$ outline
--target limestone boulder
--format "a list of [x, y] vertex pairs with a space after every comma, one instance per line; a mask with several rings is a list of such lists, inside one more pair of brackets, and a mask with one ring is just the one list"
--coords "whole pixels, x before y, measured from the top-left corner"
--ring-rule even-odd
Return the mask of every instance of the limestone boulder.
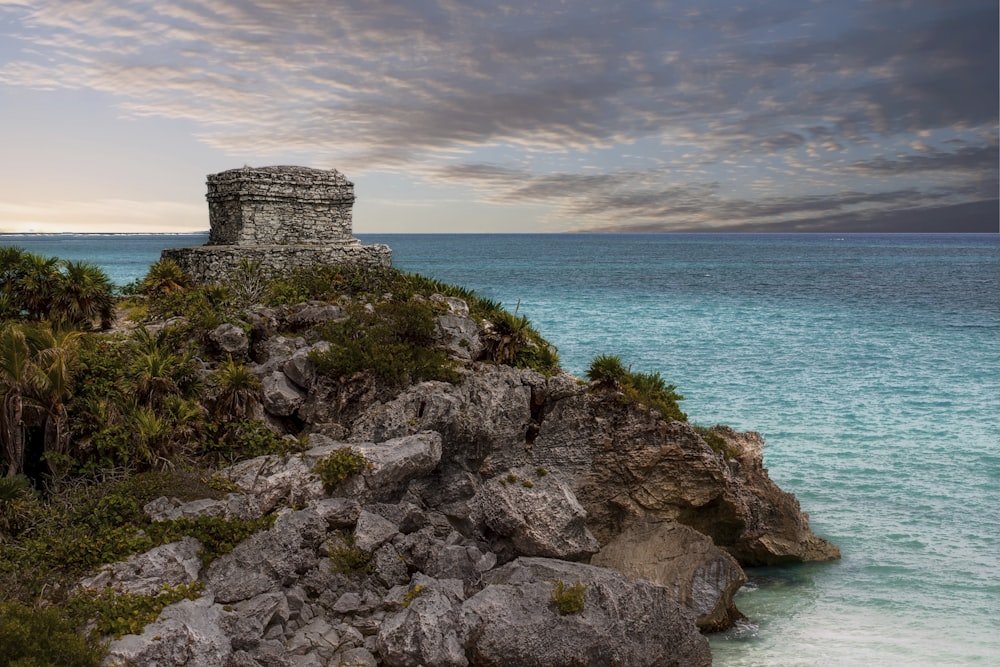
[[211, 517], [221, 517], [229, 519], [244, 519], [255, 518], [261, 515], [259, 504], [245, 494], [231, 493], [221, 499], [199, 499], [185, 502], [173, 497], [162, 496], [146, 504], [143, 509], [147, 516], [154, 521], [171, 520], [181, 518], [194, 518], [202, 516]]
[[248, 353], [250, 344], [248, 334], [240, 327], [230, 323], [223, 323], [208, 333], [208, 337], [210, 341], [217, 350], [223, 354], [230, 355], [235, 358], [245, 358]]
[[481, 356], [484, 347], [479, 334], [479, 325], [467, 315], [451, 314], [445, 314], [435, 318], [435, 329], [434, 344], [447, 352], [449, 356], [460, 361], [469, 362], [476, 360]]
[[669, 521], [646, 521], [633, 524], [607, 544], [590, 560], [590, 564], [614, 569], [633, 580], [643, 580], [662, 586], [669, 591], [677, 602], [694, 613], [699, 627], [708, 631], [717, 631], [727, 628], [743, 616], [736, 611], [733, 596], [746, 580], [743, 570], [732, 556], [715, 546], [710, 538], [684, 525]]
[[308, 391], [312, 386], [316, 377], [316, 367], [309, 355], [315, 351], [323, 351], [329, 349], [329, 343], [321, 341], [313, 345], [295, 352], [281, 367], [284, 374], [294, 385], [303, 390]]
[[309, 302], [296, 305], [291, 310], [286, 319], [287, 324], [294, 329], [301, 329], [329, 322], [340, 322], [348, 320], [349, 316], [342, 306], [323, 302]]
[[316, 566], [320, 559], [319, 546], [327, 538], [328, 526], [326, 519], [316, 510], [309, 508], [304, 510], [288, 512], [279, 516], [272, 528], [257, 533], [239, 544], [231, 552], [214, 560], [203, 576], [207, 592], [212, 594], [218, 602], [226, 604], [241, 602], [295, 583], [307, 572]]
[[433, 381], [419, 383], [407, 388], [390, 401], [368, 405], [351, 423], [351, 440], [379, 441], [428, 430], [440, 433], [443, 441], [443, 459], [469, 469], [476, 469], [485, 464], [495, 471], [531, 463], [531, 457], [526, 448], [527, 436], [535, 421], [533, 414], [533, 394], [546, 385], [546, 378], [534, 371], [490, 364], [476, 364], [459, 385]]
[[449, 585], [429, 577], [417, 576], [408, 588], [409, 599], [403, 603], [405, 607], [385, 618], [380, 626], [376, 641], [377, 650], [384, 663], [392, 667], [419, 667], [423, 665], [433, 665], [441, 667], [466, 667], [469, 663], [465, 655], [463, 629], [459, 621], [462, 600], [454, 585]]
[[258, 517], [268, 513], [281, 505], [306, 506], [326, 497], [321, 481], [311, 470], [316, 460], [308, 460], [296, 455], [265, 455], [235, 464], [220, 471], [219, 475], [233, 483], [245, 498], [246, 513], [251, 516]]
[[440, 434], [433, 432], [423, 432], [379, 442], [359, 442], [347, 443], [337, 442], [318, 434], [312, 436], [310, 442], [317, 445], [304, 453], [303, 462], [310, 466], [336, 450], [348, 447], [363, 455], [370, 467], [360, 474], [348, 478], [335, 490], [334, 494], [353, 498], [366, 502], [398, 499], [411, 480], [429, 475], [437, 468], [442, 456], [442, 439]]
[[545, 469], [521, 467], [491, 479], [482, 485], [470, 503], [473, 520], [484, 529], [484, 534], [498, 536], [510, 541], [516, 555], [539, 556], [569, 560], [582, 560], [599, 551], [599, 544], [586, 525], [586, 514], [569, 485]]
[[232, 615], [209, 597], [203, 597], [196, 600], [183, 600], [164, 609], [156, 621], [146, 626], [142, 634], [125, 636], [110, 643], [104, 665], [118, 664], [160, 666], [184, 665], [188, 667], [226, 667], [233, 653], [232, 643], [223, 628], [226, 616]]
[[96, 575], [81, 580], [80, 587], [99, 590], [109, 586], [120, 592], [142, 595], [156, 595], [165, 587], [172, 587], [184, 584], [189, 584], [197, 580], [201, 566], [200, 554], [202, 546], [199, 541], [191, 537], [185, 537], [181, 540], [156, 547], [142, 554], [131, 556], [125, 561], [104, 566]]
[[[520, 558], [486, 574], [486, 588], [462, 603], [462, 623], [467, 655], [472, 665], [518, 665], [526, 667], [599, 666], [607, 665], [696, 667], [712, 665], [708, 642], [698, 631], [691, 613], [677, 604], [665, 589], [645, 582], [631, 582], [618, 572], [583, 564], [540, 558]], [[568, 586], [579, 584], [585, 586], [583, 611], [562, 615], [550, 598], [558, 581]]]
[[264, 376], [261, 381], [264, 408], [266, 412], [275, 417], [287, 417], [293, 415], [306, 400], [306, 393], [292, 382], [283, 371], [274, 371]]

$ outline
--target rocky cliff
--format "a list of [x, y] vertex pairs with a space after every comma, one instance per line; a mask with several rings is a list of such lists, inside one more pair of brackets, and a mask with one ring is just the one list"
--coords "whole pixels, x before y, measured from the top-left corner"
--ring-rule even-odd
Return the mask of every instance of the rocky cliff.
[[[316, 327], [348, 317], [338, 304], [318, 303], [252, 310], [245, 328], [223, 324], [207, 338], [217, 351], [243, 359], [263, 383], [257, 412], [279, 430], [309, 435], [302, 453], [257, 457], [218, 471], [231, 491], [225, 499], [181, 502], [166, 496], [144, 508], [153, 519], [203, 515], [248, 518], [277, 514], [276, 522], [205, 567], [198, 558], [198, 541], [186, 538], [105, 568], [81, 585], [142, 592], [198, 581], [205, 585], [200, 598], [170, 605], [141, 633], [112, 641], [109, 660], [142, 665], [297, 665], [301, 666], [394, 665], [708, 665], [712, 661], [703, 632], [727, 628], [739, 615], [732, 596], [746, 579], [741, 566], [838, 558], [837, 548], [814, 535], [795, 498], [777, 488], [762, 467], [762, 437], [721, 427], [701, 431], [565, 373], [545, 376], [533, 370], [480, 360], [490, 331], [458, 298], [438, 296], [435, 343], [458, 363], [456, 382], [428, 381], [389, 390], [364, 374], [335, 378], [317, 372], [311, 352], [325, 348]], [[361, 471], [330, 487], [314, 471], [316, 463], [347, 448], [366, 462]]]

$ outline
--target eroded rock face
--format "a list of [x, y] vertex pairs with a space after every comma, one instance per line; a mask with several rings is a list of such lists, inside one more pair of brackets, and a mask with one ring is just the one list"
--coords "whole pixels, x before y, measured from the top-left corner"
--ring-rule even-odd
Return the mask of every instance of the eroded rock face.
[[127, 635], [111, 643], [105, 665], [120, 664], [205, 667], [224, 667], [233, 653], [232, 641], [223, 629], [227, 612], [209, 597], [204, 597], [194, 601], [185, 600], [164, 609], [157, 620], [146, 627], [141, 635]]
[[634, 580], [643, 580], [665, 587], [679, 604], [694, 612], [699, 627], [706, 630], [724, 629], [743, 616], [733, 606], [733, 596], [747, 578], [734, 558], [716, 546], [710, 538], [684, 525], [671, 521], [646, 521], [633, 524], [603, 547], [600, 552], [592, 557], [590, 564], [614, 569]]
[[486, 527], [491, 534], [509, 540], [516, 554], [528, 556], [540, 556], [570, 560], [584, 560], [598, 551], [599, 544], [586, 526], [586, 513], [569, 487], [553, 474], [544, 469], [522, 467], [488, 480], [479, 489], [471, 501], [472, 517], [476, 524]]
[[125, 561], [106, 566], [94, 576], [83, 579], [80, 583], [81, 587], [98, 590], [109, 586], [120, 592], [142, 595], [156, 595], [165, 587], [172, 587], [184, 584], [189, 584], [197, 580], [201, 568], [200, 553], [202, 547], [199, 541], [189, 536], [180, 540], [157, 547], [143, 554], [134, 555]]
[[[641, 582], [634, 583], [612, 570], [551, 559], [521, 558], [489, 573], [486, 587], [462, 605], [462, 622], [466, 633], [470, 663], [477, 665], [517, 665], [547, 667], [590, 665], [595, 667], [606, 665], [698, 667], [712, 664], [707, 642], [701, 634], [689, 632], [694, 625], [693, 615], [675, 602], [665, 589]], [[556, 581], [586, 586], [584, 609], [578, 613], [560, 614], [550, 598]]]
[[[732, 597], [745, 579], [740, 564], [770, 564], [837, 557], [836, 548], [812, 534], [795, 498], [774, 486], [763, 467], [761, 436], [715, 426], [715, 451], [694, 428], [596, 390], [568, 373], [545, 377], [534, 371], [471, 361], [479, 356], [477, 329], [461, 299], [434, 296], [440, 307], [436, 343], [462, 364], [460, 383], [424, 382], [391, 392], [367, 376], [333, 379], [317, 374], [309, 352], [326, 347], [309, 327], [347, 316], [340, 305], [314, 303], [254, 311], [250, 368], [263, 382], [262, 403], [274, 428], [309, 434], [309, 449], [301, 453], [258, 457], [218, 471], [236, 490], [224, 498], [184, 502], [164, 496], [143, 508], [153, 521], [207, 515], [241, 520], [276, 513], [275, 525], [246, 540], [205, 568], [196, 554], [198, 543], [189, 538], [106, 568], [81, 585], [154, 593], [164, 586], [198, 580], [204, 584], [203, 598], [169, 606], [146, 632], [111, 643], [112, 657], [149, 665], [357, 665], [708, 665], [711, 660], [701, 630], [722, 630], [740, 616]], [[369, 467], [327, 491], [313, 469], [319, 460], [344, 447], [363, 455]], [[550, 598], [556, 581], [586, 586], [584, 611], [561, 615]], [[344, 570], [343, 550], [353, 549], [354, 571]]]

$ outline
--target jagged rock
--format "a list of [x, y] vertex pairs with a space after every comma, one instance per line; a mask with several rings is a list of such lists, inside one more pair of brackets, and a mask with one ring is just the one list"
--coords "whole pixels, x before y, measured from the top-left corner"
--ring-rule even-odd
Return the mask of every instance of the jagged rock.
[[347, 498], [324, 498], [313, 505], [314, 511], [326, 521], [330, 530], [351, 527], [355, 525], [361, 510], [360, 504], [355, 500]]
[[694, 612], [700, 628], [712, 631], [724, 630], [743, 616], [736, 611], [733, 599], [734, 594], [746, 580], [745, 574], [733, 557], [715, 546], [710, 538], [684, 525], [668, 521], [647, 521], [634, 524], [603, 547], [600, 552], [591, 558], [590, 564], [617, 570], [632, 579], [640, 579], [665, 587], [680, 604]]
[[298, 336], [287, 337], [279, 335], [277, 336], [263, 338], [255, 348], [256, 357], [263, 361], [252, 368], [257, 374], [262, 376], [277, 370], [297, 351], [304, 348], [308, 345], [304, 337]]
[[407, 388], [395, 398], [385, 404], [373, 404], [353, 421], [351, 427], [352, 440], [366, 440], [379, 441], [427, 430], [438, 432], [442, 437], [444, 459], [475, 470], [489, 457], [493, 456], [495, 469], [515, 467], [531, 462], [526, 446], [526, 436], [534, 418], [532, 414], [532, 395], [534, 388], [545, 385], [546, 379], [535, 371], [516, 369], [502, 365], [476, 364], [473, 372], [457, 385], [441, 382], [424, 382]]
[[225, 323], [215, 328], [208, 334], [208, 338], [221, 353], [240, 358], [246, 357], [249, 349], [249, 339], [245, 331], [240, 327], [230, 323]]
[[257, 648], [262, 640], [271, 634], [284, 636], [284, 627], [288, 620], [290, 612], [285, 596], [282, 592], [276, 590], [266, 592], [231, 606], [235, 613], [228, 617], [223, 625], [227, 633], [231, 638], [233, 648], [240, 650], [252, 650]]
[[219, 557], [209, 567], [204, 575], [208, 589], [220, 603], [234, 603], [276, 590], [281, 585], [292, 585], [304, 574], [316, 565], [319, 558], [318, 547], [326, 537], [328, 528], [325, 518], [312, 508], [280, 515], [271, 529], [259, 532], [237, 545], [232, 552]]
[[371, 553], [400, 533], [398, 527], [393, 523], [377, 514], [362, 510], [358, 517], [355, 528], [355, 544], [358, 548]]
[[309, 356], [314, 351], [324, 351], [329, 349], [329, 343], [321, 341], [309, 347], [298, 350], [280, 367], [288, 379], [298, 387], [306, 391], [311, 388], [316, 376], [316, 366]]
[[463, 317], [469, 316], [470, 312], [467, 302], [461, 298], [448, 296], [436, 293], [429, 297], [430, 302], [447, 307], [451, 314]]
[[408, 581], [410, 576], [404, 560], [393, 544], [384, 544], [373, 553], [371, 562], [375, 575], [385, 586], [390, 587], [402, 584]]
[[435, 317], [435, 329], [434, 344], [443, 349], [453, 358], [461, 361], [470, 362], [479, 358], [483, 352], [484, 346], [479, 335], [479, 327], [476, 322], [466, 315], [452, 314], [447, 314]]
[[124, 664], [149, 666], [226, 667], [233, 651], [229, 636], [223, 630], [224, 618], [229, 615], [219, 604], [214, 604], [210, 596], [196, 600], [183, 600], [164, 609], [156, 621], [146, 627], [141, 635], [127, 635], [110, 643], [104, 665]]
[[367, 442], [333, 443], [323, 436], [313, 435], [310, 442], [321, 443], [305, 453], [305, 461], [316, 461], [343, 447], [350, 447], [361, 453], [370, 464], [370, 469], [347, 479], [338, 488], [338, 495], [344, 495], [366, 501], [387, 500], [401, 495], [410, 480], [430, 474], [437, 466], [441, 458], [441, 435], [433, 432], [424, 432], [376, 443]]
[[160, 497], [146, 504], [143, 509], [147, 516], [154, 521], [170, 520], [180, 518], [195, 518], [201, 516], [223, 517], [229, 519], [245, 519], [254, 518], [261, 515], [259, 505], [250, 498], [243, 494], [230, 493], [223, 499], [201, 499], [183, 502], [176, 498]]
[[364, 648], [353, 648], [340, 653], [336, 654], [329, 664], [329, 667], [377, 667], [377, 661], [374, 655]]
[[721, 511], [729, 508], [734, 517], [708, 512], [686, 518], [685, 522], [713, 538], [716, 543], [729, 551], [742, 563], [749, 566], [783, 564], [808, 561], [821, 561], [839, 558], [841, 553], [836, 546], [814, 534], [809, 527], [808, 515], [802, 512], [799, 502], [794, 495], [780, 489], [769, 477], [763, 465], [763, 437], [757, 432], [738, 432], [726, 426], [717, 426], [712, 429], [726, 441], [726, 449], [737, 452], [736, 459], [729, 464], [734, 473], [736, 491], [726, 496], [736, 496], [731, 502], [720, 506]]
[[[838, 557], [836, 548], [813, 535], [793, 496], [783, 492], [771, 482], [757, 460], [728, 460], [726, 452], [715, 452], [688, 423], [662, 420], [658, 413], [622, 403], [601, 393], [574, 394], [548, 407], [533, 446], [534, 460], [544, 466], [557, 466], [574, 480], [573, 489], [588, 515], [588, 525], [600, 542], [607, 543], [631, 523], [650, 519], [679, 521], [709, 536], [747, 566]], [[739, 450], [742, 442], [759, 439], [758, 434], [741, 434], [728, 449]], [[755, 443], [748, 451], [759, 452], [761, 447]]]
[[100, 590], [109, 586], [121, 592], [143, 595], [156, 595], [165, 587], [191, 583], [197, 580], [201, 566], [200, 554], [202, 546], [199, 541], [191, 537], [185, 537], [181, 540], [156, 547], [142, 554], [131, 556], [125, 561], [105, 566], [94, 576], [81, 580], [80, 587]]
[[295, 306], [287, 318], [288, 325], [296, 329], [313, 326], [327, 322], [341, 322], [350, 318], [347, 312], [339, 305], [322, 302], [310, 302]]
[[305, 402], [306, 394], [292, 383], [284, 372], [275, 371], [262, 378], [261, 382], [264, 408], [269, 414], [279, 417], [286, 417], [292, 415]]
[[333, 656], [334, 651], [340, 642], [339, 634], [330, 622], [323, 618], [315, 618], [306, 625], [298, 629], [287, 642], [287, 652], [292, 655], [303, 655], [314, 653], [328, 662]]
[[248, 511], [255, 516], [261, 516], [270, 512], [280, 505], [303, 506], [326, 497], [321, 481], [311, 470], [316, 460], [308, 460], [297, 455], [280, 456], [276, 455], [266, 455], [238, 463], [220, 471], [220, 475], [236, 485], [247, 498], [249, 506]]
[[[488, 586], [462, 604], [462, 625], [466, 638], [466, 654], [473, 665], [539, 667], [628, 665], [632, 667], [654, 666], [695, 667], [711, 665], [711, 656], [707, 642], [695, 625], [693, 616], [675, 602], [665, 589], [643, 582], [629, 582], [623, 575], [604, 568], [550, 559], [520, 558], [487, 574]], [[561, 616], [549, 598], [557, 580], [569, 586], [580, 582], [586, 586], [584, 611]]]
[[378, 652], [385, 664], [394, 667], [418, 667], [422, 665], [433, 665], [443, 667], [466, 667], [469, 663], [465, 655], [463, 629], [459, 622], [462, 597], [458, 593], [454, 582], [450, 585], [428, 577], [417, 576], [408, 589], [413, 592], [420, 585], [419, 594], [412, 595], [406, 607], [384, 619], [378, 633], [376, 643]]
[[471, 502], [473, 520], [495, 534], [510, 540], [517, 554], [577, 560], [585, 559], [599, 550], [600, 546], [586, 526], [586, 513], [577, 501], [571, 489], [554, 474], [540, 474], [536, 469], [523, 467], [489, 480], [482, 485]]

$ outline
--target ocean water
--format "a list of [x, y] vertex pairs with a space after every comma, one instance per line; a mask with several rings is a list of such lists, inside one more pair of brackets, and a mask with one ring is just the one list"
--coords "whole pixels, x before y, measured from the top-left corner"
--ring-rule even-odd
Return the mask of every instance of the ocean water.
[[[466, 286], [525, 314], [559, 350], [563, 366], [581, 376], [596, 353], [618, 354], [636, 370], [658, 371], [687, 397], [682, 405], [693, 422], [760, 431], [766, 437], [765, 462], [775, 482], [798, 497], [815, 531], [843, 549], [840, 562], [752, 570], [737, 603], [749, 622], [711, 638], [716, 666], [999, 665], [1000, 656], [1000, 235], [360, 235], [364, 242], [390, 244], [397, 267]], [[98, 263], [121, 285], [140, 276], [165, 246], [202, 244], [206, 236], [0, 236], [0, 243]]]

